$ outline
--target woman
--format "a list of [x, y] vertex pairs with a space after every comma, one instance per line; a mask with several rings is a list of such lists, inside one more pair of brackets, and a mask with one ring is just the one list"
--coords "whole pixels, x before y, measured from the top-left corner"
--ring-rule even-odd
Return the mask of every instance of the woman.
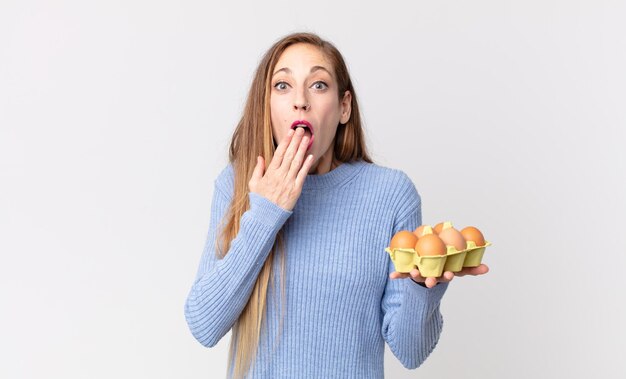
[[[312, 34], [300, 33], [287, 36], [275, 43], [265, 55], [256, 71], [243, 115], [234, 133], [230, 148], [230, 163], [216, 180], [208, 235], [196, 278], [185, 305], [185, 314], [192, 334], [205, 346], [212, 347], [232, 328], [228, 377], [281, 378], [383, 378], [383, 358], [385, 341], [406, 368], [415, 368], [423, 362], [436, 345], [443, 325], [438, 305], [454, 273], [446, 272], [440, 280], [422, 278], [417, 269], [409, 274], [396, 274], [385, 248], [396, 231], [414, 229], [421, 224], [420, 198], [410, 179], [403, 172], [374, 165], [365, 147], [357, 99], [343, 58], [334, 46]], [[483, 274], [488, 270], [485, 265], [456, 274]]]

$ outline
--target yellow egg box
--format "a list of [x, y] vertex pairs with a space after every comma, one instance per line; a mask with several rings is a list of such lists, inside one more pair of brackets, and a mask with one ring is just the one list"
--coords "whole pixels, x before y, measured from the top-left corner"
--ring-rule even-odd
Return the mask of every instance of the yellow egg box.
[[460, 271], [465, 267], [478, 267], [481, 263], [486, 247], [492, 244], [486, 240], [484, 246], [478, 246], [472, 241], [468, 241], [466, 249], [459, 251], [453, 246], [447, 245], [447, 252], [445, 255], [429, 256], [419, 256], [414, 249], [397, 248], [392, 250], [388, 247], [384, 249], [389, 254], [397, 272], [404, 273], [408, 273], [417, 266], [422, 277], [440, 277], [444, 271], [449, 271], [456, 272]]

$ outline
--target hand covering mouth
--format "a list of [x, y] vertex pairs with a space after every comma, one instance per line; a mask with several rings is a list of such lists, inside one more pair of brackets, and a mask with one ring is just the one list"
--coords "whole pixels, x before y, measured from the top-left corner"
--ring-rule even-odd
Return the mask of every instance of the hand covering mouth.
[[303, 128], [305, 136], [309, 136], [310, 140], [308, 145], [307, 150], [310, 149], [313, 143], [315, 137], [314, 136], [314, 131], [313, 127], [308, 121], [304, 120], [297, 120], [292, 123], [291, 128], [291, 129], [295, 130], [300, 127], [301, 128]]

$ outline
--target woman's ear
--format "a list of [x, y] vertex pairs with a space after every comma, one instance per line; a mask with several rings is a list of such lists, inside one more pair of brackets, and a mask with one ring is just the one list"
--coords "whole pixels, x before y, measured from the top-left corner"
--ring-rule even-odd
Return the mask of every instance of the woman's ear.
[[341, 102], [341, 109], [342, 109], [340, 121], [341, 124], [346, 124], [348, 121], [350, 117], [351, 113], [351, 102], [352, 98], [351, 94], [349, 90], [346, 90], [344, 94], [343, 98]]

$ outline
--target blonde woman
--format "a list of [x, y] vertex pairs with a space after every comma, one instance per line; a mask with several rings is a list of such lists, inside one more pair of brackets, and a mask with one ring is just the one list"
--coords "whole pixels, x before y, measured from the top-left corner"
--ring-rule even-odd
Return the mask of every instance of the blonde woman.
[[[383, 378], [384, 342], [406, 368], [417, 368], [437, 345], [443, 322], [438, 306], [454, 273], [447, 272], [439, 280], [422, 278], [416, 269], [410, 274], [397, 274], [384, 249], [396, 231], [414, 229], [421, 224], [420, 198], [411, 180], [403, 172], [374, 165], [365, 146], [356, 94], [342, 56], [333, 45], [313, 34], [299, 33], [286, 36], [274, 44], [264, 56], [255, 74], [242, 117], [233, 135], [229, 155], [230, 163], [215, 181], [209, 232], [196, 277], [185, 304], [185, 315], [191, 332], [200, 343], [211, 348], [232, 329], [228, 369], [228, 378]], [[489, 268], [482, 266], [460, 272], [456, 276], [485, 274]]]

